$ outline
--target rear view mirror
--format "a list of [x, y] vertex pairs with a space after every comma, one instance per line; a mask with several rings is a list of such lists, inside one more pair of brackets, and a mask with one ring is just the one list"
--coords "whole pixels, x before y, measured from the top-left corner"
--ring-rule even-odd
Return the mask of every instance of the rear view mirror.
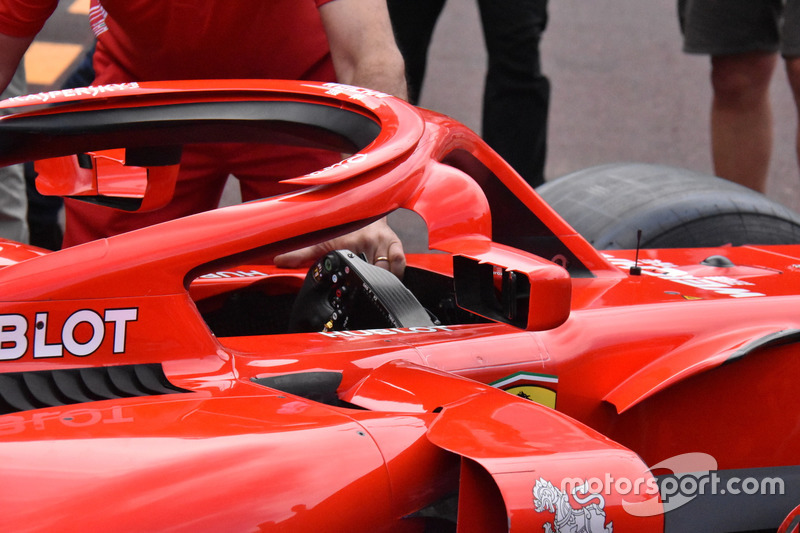
[[36, 181], [37, 190], [42, 194], [68, 197], [127, 211], [150, 211], [165, 206], [172, 198], [179, 166], [181, 151], [180, 145], [167, 147], [105, 150], [35, 161], [35, 168], [38, 174]]
[[453, 261], [456, 299], [459, 307], [494, 321], [506, 323], [525, 330], [536, 331], [551, 329], [564, 323], [569, 316], [571, 303], [571, 281], [567, 272], [555, 264], [536, 257], [493, 245], [491, 250], [477, 257], [455, 255]]

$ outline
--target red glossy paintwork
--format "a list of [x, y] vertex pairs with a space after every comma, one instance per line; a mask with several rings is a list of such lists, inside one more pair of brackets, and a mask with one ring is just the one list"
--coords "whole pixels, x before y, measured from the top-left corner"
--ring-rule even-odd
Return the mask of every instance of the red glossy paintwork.
[[[82, 168], [74, 156], [65, 156], [36, 161], [35, 168], [37, 172], [36, 184], [39, 192], [47, 196], [89, 196], [98, 195], [122, 198], [141, 198], [147, 191], [147, 201], [138, 206], [134, 211], [148, 211], [165, 206], [173, 197], [179, 164], [147, 168], [132, 166], [125, 166], [126, 160], [124, 149], [112, 149], [86, 153], [92, 162], [92, 169]], [[98, 180], [98, 174], [103, 176], [102, 180]]]
[[[651, 487], [655, 464], [685, 453], [711, 454], [722, 471], [796, 473], [800, 462], [800, 406], [795, 389], [800, 332], [800, 246], [783, 246], [639, 251], [640, 276], [629, 275], [635, 251], [597, 252], [543, 202], [508, 165], [462, 124], [378, 93], [330, 83], [224, 81], [152, 83], [50, 93], [0, 103], [19, 114], [0, 120], [0, 134], [16, 122], [70, 113], [228, 101], [297, 102], [355, 113], [379, 125], [380, 134], [341, 164], [293, 180], [297, 192], [205, 213], [52, 253], [9, 242], [0, 243], [0, 388], [11, 373], [158, 363], [171, 383], [191, 392], [51, 406], [0, 414], [0, 529], [11, 531], [256, 531], [423, 531], [427, 507], [458, 493], [458, 531], [558, 531], [568, 519], [585, 520], [585, 531], [663, 531], [664, 510], [653, 492], [629, 493], [614, 485], [586, 493], [577, 489], [581, 481], [625, 478]], [[271, 265], [273, 255], [332, 236], [400, 208], [416, 211], [427, 225], [429, 247], [443, 253], [408, 255], [409, 269], [452, 278], [454, 254], [509, 268], [531, 280], [530, 318], [524, 330], [490, 320], [367, 330], [216, 336], [202, 314], [222, 310], [231, 292], [252, 291], [273, 299], [299, 292], [306, 270], [281, 270]], [[306, 372], [333, 372], [342, 377], [335, 391], [341, 404], [331, 405], [254, 383], [252, 379], [292, 376]], [[530, 386], [551, 391], [554, 409], [497, 389]], [[700, 264], [716, 254], [737, 265], [726, 268]]]
[[800, 528], [800, 506], [798, 506], [788, 515], [778, 530], [779, 533], [796, 533]]

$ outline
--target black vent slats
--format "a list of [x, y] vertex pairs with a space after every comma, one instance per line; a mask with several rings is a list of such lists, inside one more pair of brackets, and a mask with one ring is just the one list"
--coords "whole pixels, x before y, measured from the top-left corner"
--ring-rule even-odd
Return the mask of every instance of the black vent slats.
[[4, 414], [35, 409], [40, 407], [31, 403], [24, 393], [25, 387], [19, 385], [21, 378], [16, 378], [10, 374], [0, 374], [0, 394], [2, 394], [2, 399], [3, 403], [0, 407], [0, 412]]
[[119, 367], [108, 367], [108, 376], [113, 387], [122, 394], [128, 396], [136, 396], [142, 393], [152, 393], [142, 386], [136, 376], [135, 371], [131, 372]]
[[154, 395], [162, 394], [163, 389], [173, 387], [173, 386], [167, 379], [163, 372], [155, 372], [149, 371], [147, 365], [134, 365], [134, 372], [143, 390], [147, 390]]
[[100, 367], [98, 368], [88, 368], [80, 369], [79, 372], [82, 382], [87, 388], [90, 394], [97, 399], [115, 398], [124, 397], [123, 391], [115, 390], [110, 386], [110, 381], [108, 369]]
[[161, 364], [139, 364], [118, 366], [7, 373], [0, 375], [0, 415], [42, 408], [130, 397], [138, 397], [191, 392], [171, 384], [164, 373]]
[[57, 405], [65, 405], [65, 400], [57, 397], [55, 389], [49, 385], [49, 377], [43, 373], [39, 372], [29, 372], [20, 374], [26, 391], [28, 391], [33, 404], [38, 408]]
[[82, 384], [82, 380], [79, 372], [52, 372], [50, 373], [56, 388], [64, 398], [64, 403], [84, 403], [94, 401], [101, 399], [90, 395], [87, 388]]

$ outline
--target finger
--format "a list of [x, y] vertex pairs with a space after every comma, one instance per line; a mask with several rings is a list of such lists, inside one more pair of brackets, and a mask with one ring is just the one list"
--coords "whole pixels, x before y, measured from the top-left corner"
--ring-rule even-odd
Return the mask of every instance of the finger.
[[391, 243], [387, 252], [388, 262], [388, 269], [396, 276], [400, 279], [402, 279], [406, 265], [406, 260], [404, 250], [401, 241], [397, 240]]
[[320, 257], [325, 252], [320, 245], [316, 245], [305, 248], [289, 252], [275, 256], [274, 263], [278, 268], [297, 268], [312, 263]]

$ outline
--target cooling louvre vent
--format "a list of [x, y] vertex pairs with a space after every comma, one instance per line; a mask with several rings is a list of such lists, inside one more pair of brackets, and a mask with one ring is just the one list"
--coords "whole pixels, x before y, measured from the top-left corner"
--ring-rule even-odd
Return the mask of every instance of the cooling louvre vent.
[[104, 400], [192, 392], [172, 385], [167, 379], [160, 364], [140, 364], [119, 366], [8, 373], [0, 374], [0, 415], [49, 407], [84, 403]]

